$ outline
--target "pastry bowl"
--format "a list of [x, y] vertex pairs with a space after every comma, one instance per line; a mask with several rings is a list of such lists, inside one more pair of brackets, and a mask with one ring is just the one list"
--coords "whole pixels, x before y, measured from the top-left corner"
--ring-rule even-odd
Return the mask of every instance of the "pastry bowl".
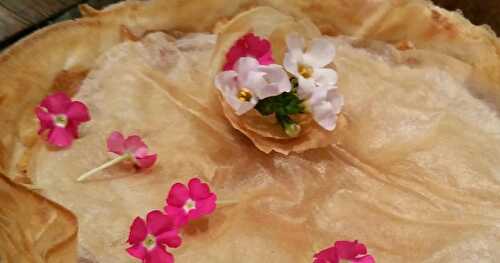
[[[218, 207], [213, 215], [189, 226], [182, 234], [184, 246], [172, 251], [177, 262], [312, 262], [314, 253], [338, 240], [361, 240], [378, 262], [493, 262], [499, 256], [500, 186], [498, 155], [500, 151], [500, 120], [498, 116], [500, 101], [500, 41], [488, 27], [473, 25], [459, 13], [447, 11], [423, 0], [284, 1], [280, 0], [201, 0], [197, 1], [152, 0], [148, 1], [126, 1], [98, 11], [82, 5], [82, 18], [52, 25], [35, 32], [0, 53], [0, 241], [0, 262], [136, 262], [125, 252], [129, 227], [136, 216], [143, 216], [152, 209], [162, 209], [170, 185], [197, 176], [208, 182], [220, 199], [238, 200], [235, 205]], [[334, 64], [339, 76], [339, 89], [346, 101], [335, 131], [326, 137], [312, 135], [314, 146], [308, 150], [286, 146], [272, 153], [281, 140], [259, 141], [240, 119], [230, 114], [213, 86], [213, 76], [226, 48], [216, 49], [227, 37], [236, 39], [243, 30], [234, 35], [221, 33], [239, 16], [256, 9], [270, 13], [255, 24], [243, 21], [240, 28], [262, 26], [263, 35], [275, 19], [292, 19], [316, 27], [315, 34], [326, 36], [335, 44], [337, 52]], [[70, 148], [61, 150], [48, 147], [45, 139], [37, 134], [38, 124], [33, 110], [48, 94], [61, 90], [88, 105], [92, 121], [82, 126], [79, 137]], [[76, 181], [79, 175], [109, 159], [105, 146], [106, 136], [115, 130], [142, 135], [150, 147], [158, 153], [158, 164], [148, 171], [136, 171], [130, 166], [113, 167], [82, 183]]]

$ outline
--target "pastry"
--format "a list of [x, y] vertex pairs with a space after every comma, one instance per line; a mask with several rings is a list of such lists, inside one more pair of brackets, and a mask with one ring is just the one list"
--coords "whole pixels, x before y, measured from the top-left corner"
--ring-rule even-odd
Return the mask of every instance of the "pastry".
[[[189, 226], [181, 233], [183, 246], [170, 250], [177, 262], [313, 262], [313, 254], [339, 240], [360, 240], [378, 262], [494, 262], [499, 255], [500, 187], [499, 179], [500, 123], [498, 116], [500, 74], [497, 37], [486, 28], [472, 25], [458, 13], [445, 11], [426, 1], [277, 1], [195, 1], [154, 0], [146, 2], [127, 1], [100, 11], [86, 12], [91, 16], [42, 29], [0, 54], [0, 173], [0, 195], [10, 197], [1, 199], [0, 220], [0, 258], [16, 262], [136, 262], [126, 251], [130, 225], [137, 216], [144, 217], [151, 210], [164, 208], [169, 188], [176, 182], [186, 183], [194, 176], [208, 182], [218, 199], [237, 200], [236, 204], [217, 208], [213, 214]], [[326, 38], [337, 50], [332, 66], [338, 74], [338, 90], [345, 100], [331, 137], [320, 140], [313, 136], [313, 147], [297, 148], [300, 143], [283, 145], [254, 136], [256, 126], [240, 126], [241, 116], [232, 117], [214, 84], [214, 77], [221, 69], [226, 52], [237, 39], [251, 31], [274, 42], [270, 30], [281, 25], [281, 44], [273, 44], [273, 49], [285, 48], [283, 41], [294, 30], [305, 39]], [[55, 89], [62, 90], [87, 106], [92, 120], [80, 125], [79, 136], [67, 149], [54, 149], [37, 133], [38, 125], [33, 109]], [[151, 169], [137, 171], [132, 164], [113, 166], [80, 183], [78, 176], [114, 157], [106, 151], [106, 137], [116, 129], [128, 134], [139, 134], [159, 158]], [[30, 224], [19, 219], [44, 208], [49, 203], [48, 212]], [[6, 206], [12, 199], [26, 204], [27, 211], [12, 212], [20, 206]], [[22, 235], [10, 226], [17, 224], [25, 231]], [[55, 87], [55, 79], [65, 87]]]

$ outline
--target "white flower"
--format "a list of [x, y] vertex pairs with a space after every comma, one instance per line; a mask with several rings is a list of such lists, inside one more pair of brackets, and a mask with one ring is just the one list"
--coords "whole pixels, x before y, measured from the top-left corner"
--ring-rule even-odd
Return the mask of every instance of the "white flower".
[[315, 92], [307, 102], [308, 108], [312, 115], [314, 120], [322, 127], [327, 130], [331, 131], [335, 129], [336, 125], [337, 116], [340, 112], [344, 104], [343, 96], [339, 94], [337, 87], [336, 86], [324, 89], [320, 90], [322, 91]]
[[220, 72], [215, 79], [215, 85], [221, 92], [227, 102], [235, 111], [237, 115], [241, 115], [249, 111], [257, 104], [258, 100], [273, 96], [276, 96], [284, 92], [289, 92], [292, 88], [287, 74], [280, 65], [273, 64], [269, 65], [260, 65], [256, 59], [251, 57], [242, 57], [236, 62], [234, 70]]
[[284, 66], [286, 70], [298, 79], [298, 86], [297, 93], [300, 98], [304, 100], [310, 113], [312, 114], [313, 118], [320, 126], [329, 131], [334, 130], [336, 126], [337, 114], [339, 114], [343, 105], [343, 97], [339, 94], [336, 86], [337, 80], [337, 74], [335, 70], [324, 67], [332, 62], [335, 56], [335, 48], [331, 42], [325, 38], [321, 38], [313, 40], [309, 49], [305, 51], [304, 39], [296, 34], [292, 34], [287, 39], [288, 52], [285, 55], [284, 62]]
[[325, 38], [321, 38], [313, 40], [309, 49], [305, 51], [304, 39], [296, 34], [291, 34], [287, 39], [288, 52], [285, 54], [284, 61], [284, 66], [286, 70], [298, 79], [299, 86], [297, 91], [298, 95], [301, 99], [307, 99], [311, 97], [313, 93], [318, 90], [329, 88], [336, 85], [337, 79], [337, 74], [335, 70], [328, 68], [323, 68], [333, 61], [335, 54], [335, 48], [331, 42]]

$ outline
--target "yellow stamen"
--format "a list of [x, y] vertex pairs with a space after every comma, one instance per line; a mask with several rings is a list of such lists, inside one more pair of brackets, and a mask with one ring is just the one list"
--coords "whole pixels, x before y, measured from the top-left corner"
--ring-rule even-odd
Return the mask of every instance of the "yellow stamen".
[[301, 64], [300, 63], [298, 70], [300, 75], [307, 79], [311, 77], [312, 77], [313, 72], [313, 68], [309, 66]]
[[252, 98], [253, 97], [251, 92], [249, 90], [245, 89], [242, 89], [238, 92], [237, 96], [240, 101], [245, 102], [249, 102]]

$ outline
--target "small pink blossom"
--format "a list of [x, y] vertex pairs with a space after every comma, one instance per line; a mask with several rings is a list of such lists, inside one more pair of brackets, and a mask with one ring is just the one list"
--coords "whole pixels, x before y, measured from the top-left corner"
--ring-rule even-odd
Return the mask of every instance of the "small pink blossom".
[[200, 218], [213, 212], [216, 207], [216, 194], [211, 192], [208, 185], [197, 178], [193, 178], [188, 182], [188, 186], [180, 183], [177, 183], [172, 186], [168, 194], [165, 210], [168, 214], [176, 216], [178, 225], [182, 226], [193, 220]]
[[155, 162], [157, 158], [157, 154], [148, 154], [148, 147], [142, 140], [139, 136], [135, 135], [130, 136], [126, 138], [119, 132], [115, 131], [108, 137], [107, 142], [108, 151], [115, 153], [119, 155], [129, 155], [133, 160], [136, 165], [140, 168], [148, 168], [152, 166]]
[[178, 234], [178, 231], [175, 225], [175, 218], [169, 215], [164, 214], [160, 211], [156, 210], [148, 213], [146, 219], [146, 221], [140, 217], [135, 218], [135, 219], [130, 227], [129, 237], [127, 242], [132, 246], [127, 249], [127, 251], [130, 255], [141, 260], [145, 263], [173, 263], [175, 258], [166, 250], [166, 246], [174, 248], [179, 247], [181, 243], [181, 239]]
[[85, 104], [79, 101], [73, 101], [65, 94], [61, 92], [58, 92], [48, 96], [42, 101], [40, 105], [35, 108], [35, 112], [40, 122], [40, 128], [38, 132], [40, 134], [47, 130], [49, 131], [48, 136], [48, 142], [52, 145], [63, 148], [70, 146], [75, 138], [79, 138], [78, 127], [81, 123], [89, 121], [90, 117], [88, 109]]
[[226, 63], [223, 68], [224, 71], [233, 70], [235, 63], [242, 57], [251, 57], [256, 58], [261, 65], [267, 65], [275, 63], [272, 57], [271, 43], [266, 39], [260, 38], [252, 33], [248, 33], [239, 39], [231, 48], [226, 55]]
[[334, 246], [325, 249], [321, 251], [314, 255], [314, 263], [338, 263], [342, 260], [354, 263], [375, 263], [374, 258], [370, 255], [367, 254], [367, 250], [365, 245], [356, 241], [336, 241]]

